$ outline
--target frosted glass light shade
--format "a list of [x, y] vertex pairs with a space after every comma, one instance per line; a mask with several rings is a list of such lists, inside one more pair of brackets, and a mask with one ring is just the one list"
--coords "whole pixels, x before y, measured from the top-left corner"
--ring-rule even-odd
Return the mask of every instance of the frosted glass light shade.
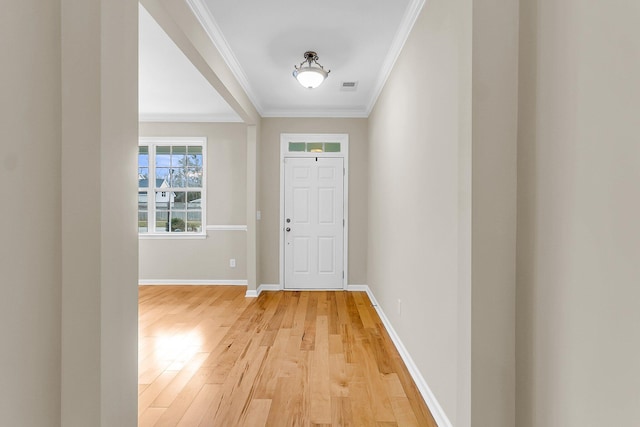
[[293, 71], [294, 76], [303, 87], [312, 89], [320, 86], [328, 74], [324, 69], [317, 67], [312, 67], [302, 67], [298, 70]]

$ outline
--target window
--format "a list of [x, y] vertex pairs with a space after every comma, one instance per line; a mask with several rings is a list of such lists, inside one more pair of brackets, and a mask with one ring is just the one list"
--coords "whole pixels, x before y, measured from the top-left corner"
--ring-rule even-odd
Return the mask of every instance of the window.
[[288, 152], [300, 152], [323, 153], [341, 153], [341, 142], [288, 142]]
[[138, 167], [138, 225], [140, 235], [184, 236], [190, 234], [203, 235], [205, 228], [205, 186], [206, 138], [141, 138], [139, 144]]

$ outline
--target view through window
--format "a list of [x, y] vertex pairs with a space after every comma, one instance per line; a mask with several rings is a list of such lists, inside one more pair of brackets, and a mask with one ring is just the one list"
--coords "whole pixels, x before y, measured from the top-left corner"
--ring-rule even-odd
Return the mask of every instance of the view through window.
[[145, 139], [140, 141], [138, 159], [138, 226], [140, 234], [174, 234], [195, 233], [200, 234], [204, 232], [204, 209], [205, 141], [204, 137], [197, 140], [191, 139]]

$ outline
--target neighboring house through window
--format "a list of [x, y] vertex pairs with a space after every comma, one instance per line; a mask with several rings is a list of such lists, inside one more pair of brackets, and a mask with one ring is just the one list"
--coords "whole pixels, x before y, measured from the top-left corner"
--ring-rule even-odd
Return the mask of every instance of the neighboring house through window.
[[203, 235], [206, 228], [205, 219], [206, 138], [140, 138], [138, 161], [138, 225], [140, 235], [183, 235], [190, 234]]

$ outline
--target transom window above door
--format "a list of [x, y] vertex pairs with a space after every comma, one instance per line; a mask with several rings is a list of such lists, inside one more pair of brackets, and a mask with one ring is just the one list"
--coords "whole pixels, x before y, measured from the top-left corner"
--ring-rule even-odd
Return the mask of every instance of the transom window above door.
[[138, 164], [138, 229], [141, 236], [179, 237], [194, 236], [204, 236], [206, 227], [205, 220], [205, 210], [206, 138], [141, 138], [139, 143]]
[[312, 153], [340, 153], [342, 148], [340, 142], [300, 142], [290, 141], [287, 146], [288, 152], [293, 153], [307, 152]]

